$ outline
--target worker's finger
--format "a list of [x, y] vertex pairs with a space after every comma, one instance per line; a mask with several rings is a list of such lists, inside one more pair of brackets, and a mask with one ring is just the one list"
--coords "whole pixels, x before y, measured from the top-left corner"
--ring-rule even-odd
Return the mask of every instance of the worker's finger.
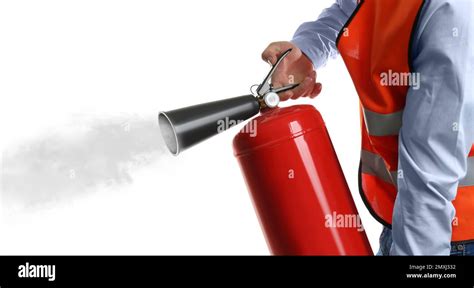
[[315, 83], [315, 78], [316, 80], [317, 75], [315, 70], [313, 70], [310, 77], [313, 79], [312, 84], [310, 89], [306, 91], [304, 97], [314, 98], [320, 93], [321, 89], [322, 88], [321, 83]]
[[283, 52], [289, 49], [294, 47], [294, 45], [290, 42], [274, 42], [270, 44], [269, 44], [267, 48], [263, 51], [261, 56], [264, 61], [268, 62], [272, 65], [273, 65], [277, 62], [276, 61], [281, 54]]
[[293, 93], [290, 89], [289, 91], [287, 91], [279, 93], [279, 97], [281, 101], [286, 101], [291, 98], [293, 97]]
[[312, 91], [315, 85], [316, 73], [315, 69], [314, 71], [313, 69], [308, 77], [311, 79], [309, 86], [308, 84], [307, 89], [305, 89], [304, 93], [302, 93], [301, 97], [310, 97], [312, 95]]
[[314, 84], [314, 79], [308, 76], [297, 86], [297, 87], [292, 90], [293, 94], [291, 98], [294, 99], [296, 99], [303, 96], [310, 91]]
[[312, 91], [309, 97], [313, 99], [314, 98], [318, 96], [320, 94], [322, 90], [322, 84], [320, 83], [316, 83], [314, 86]]

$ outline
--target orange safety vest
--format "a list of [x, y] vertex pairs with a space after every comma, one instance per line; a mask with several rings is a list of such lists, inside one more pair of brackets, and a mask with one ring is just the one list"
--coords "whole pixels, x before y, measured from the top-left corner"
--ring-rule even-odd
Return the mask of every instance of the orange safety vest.
[[[362, 197], [374, 217], [387, 227], [391, 226], [393, 209], [397, 191], [398, 138], [408, 86], [391, 86], [383, 85], [381, 79], [382, 73], [400, 73], [397, 75], [406, 75], [411, 72], [411, 40], [424, 0], [403, 1], [399, 0], [362, 0], [339, 34], [337, 41], [337, 47], [348, 69], [360, 99], [362, 138], [361, 165], [359, 171], [359, 184]], [[474, 240], [474, 143], [468, 157], [468, 159], [468, 172], [466, 177], [460, 181], [456, 198], [453, 202], [457, 216], [453, 222], [452, 242]]]

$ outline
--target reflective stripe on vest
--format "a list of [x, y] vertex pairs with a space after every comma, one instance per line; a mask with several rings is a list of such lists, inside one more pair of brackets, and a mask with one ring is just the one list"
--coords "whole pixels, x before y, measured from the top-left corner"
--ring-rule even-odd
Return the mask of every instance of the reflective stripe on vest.
[[[416, 25], [418, 14], [424, 4], [424, 0], [412, 0], [408, 1], [392, 0], [361, 0], [355, 11], [339, 34], [337, 41], [338, 48], [351, 76], [360, 99], [361, 107], [362, 138], [362, 144], [360, 176], [361, 193], [372, 214], [383, 224], [390, 226], [393, 208], [397, 190], [398, 135], [402, 124], [403, 111], [409, 86], [387, 86], [382, 83], [381, 78], [382, 73], [398, 73], [398, 75], [406, 75], [411, 72], [410, 66], [411, 42], [412, 33]], [[467, 160], [467, 174], [459, 183], [456, 199], [452, 202], [456, 210], [456, 216], [453, 226], [452, 241], [474, 240], [474, 146], [473, 144]]]
[[362, 150], [361, 153], [361, 172], [367, 174], [371, 175], [376, 176], [382, 180], [393, 185], [397, 186], [397, 171], [388, 171], [385, 164], [383, 158], [379, 155], [368, 151]]
[[474, 186], [474, 157], [469, 157], [467, 160], [467, 173], [465, 177], [459, 182], [459, 187], [461, 187]]
[[[385, 164], [383, 158], [379, 155], [368, 151], [362, 150], [361, 153], [361, 172], [370, 175], [376, 176], [382, 180], [393, 185], [397, 186], [397, 171], [388, 171]], [[474, 186], [474, 157], [468, 157], [467, 160], [467, 173], [465, 177], [459, 182], [458, 187]]]
[[367, 130], [369, 135], [376, 136], [381, 136], [398, 135], [399, 131], [401, 127], [403, 110], [396, 112], [388, 114], [383, 114], [374, 112], [367, 109], [363, 107], [363, 114], [366, 125]]

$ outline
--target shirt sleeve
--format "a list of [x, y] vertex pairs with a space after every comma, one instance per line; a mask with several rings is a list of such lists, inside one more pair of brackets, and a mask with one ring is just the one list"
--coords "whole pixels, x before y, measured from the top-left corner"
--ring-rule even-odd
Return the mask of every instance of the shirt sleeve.
[[299, 48], [310, 58], [316, 68], [318, 68], [325, 65], [329, 57], [335, 58], [338, 54], [338, 51], [336, 45], [336, 41], [338, 34], [357, 6], [357, 0], [337, 0], [334, 4], [322, 12], [316, 21], [308, 22], [304, 23], [298, 28], [293, 37], [292, 42]]
[[390, 255], [449, 255], [452, 230], [451, 223], [455, 214], [455, 210], [451, 202], [456, 196], [459, 181], [467, 174], [467, 156], [474, 140], [474, 92], [472, 83], [474, 62], [473, 48], [474, 34], [474, 22], [470, 19], [474, 13], [474, 2], [469, 0], [427, 0], [422, 10], [414, 36], [412, 55], [413, 70], [420, 76], [420, 87], [410, 86], [403, 115], [402, 125], [399, 136], [399, 156], [398, 193], [394, 207], [392, 228], [393, 242]]

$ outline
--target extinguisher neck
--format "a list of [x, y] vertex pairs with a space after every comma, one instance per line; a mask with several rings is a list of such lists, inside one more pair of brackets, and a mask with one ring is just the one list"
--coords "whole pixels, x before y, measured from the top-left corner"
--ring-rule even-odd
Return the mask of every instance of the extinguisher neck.
[[267, 108], [273, 109], [271, 108], [276, 108], [280, 102], [280, 99], [277, 93], [273, 92], [269, 92], [262, 96], [258, 96], [257, 99], [259, 103], [261, 111]]

